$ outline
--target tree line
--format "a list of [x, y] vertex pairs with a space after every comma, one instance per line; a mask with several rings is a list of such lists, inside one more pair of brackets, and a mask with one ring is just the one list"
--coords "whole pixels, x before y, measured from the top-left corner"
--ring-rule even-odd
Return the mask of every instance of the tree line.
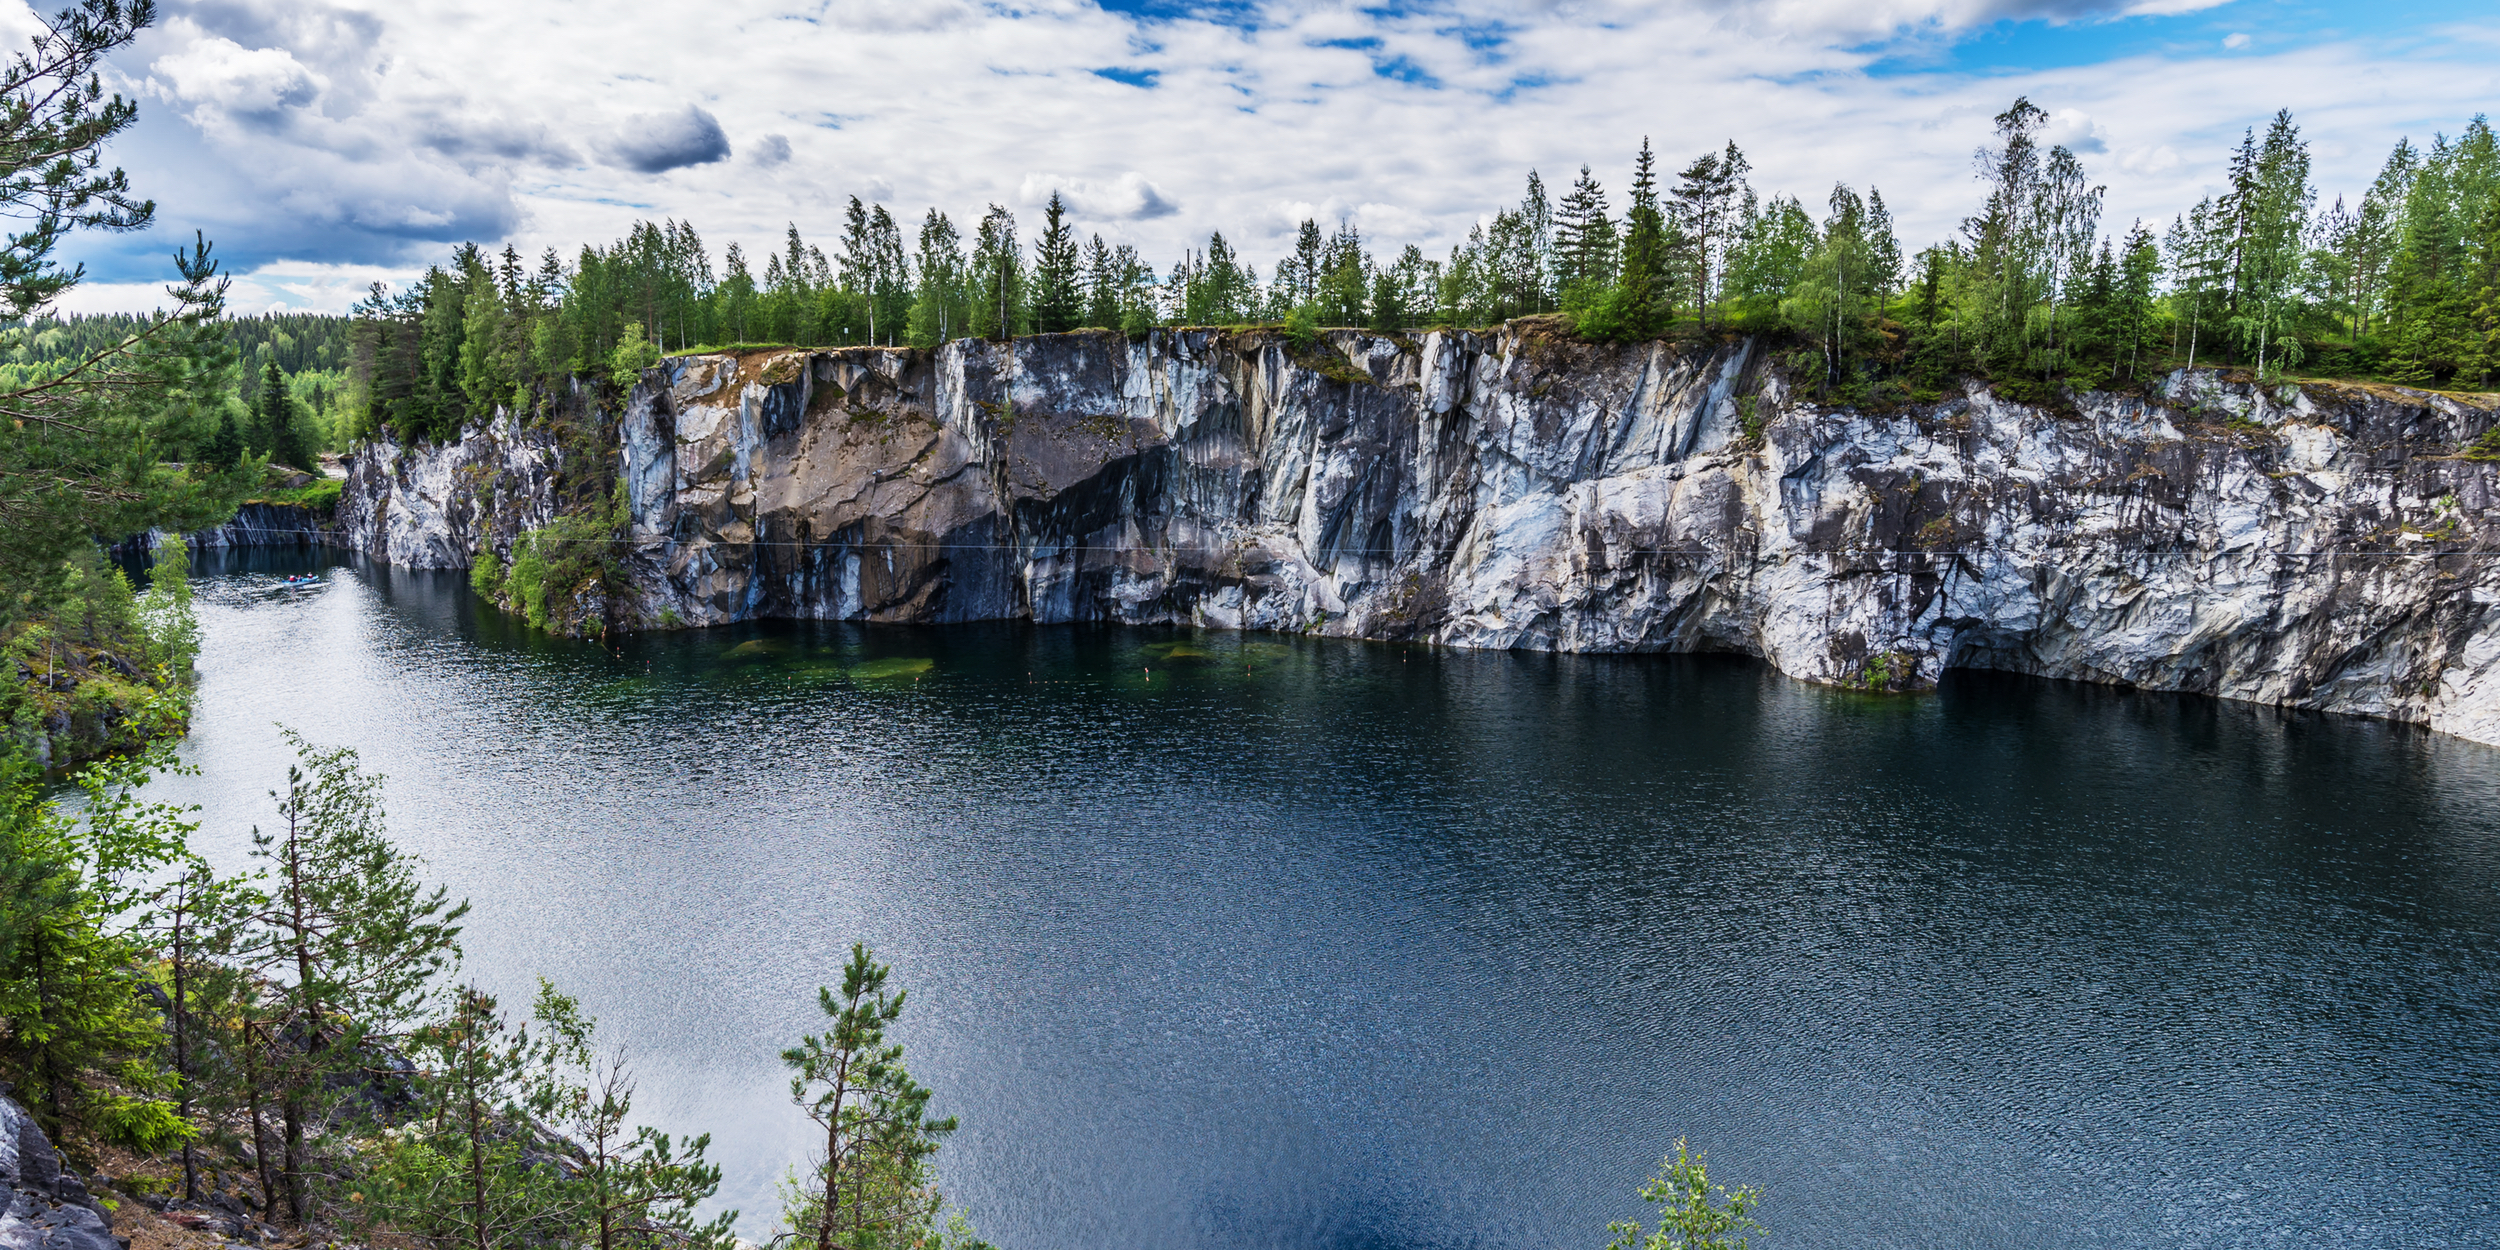
[[[271, 1230], [390, 1237], [447, 1250], [529, 1247], [731, 1249], [737, 1213], [709, 1210], [722, 1174], [707, 1158], [709, 1136], [675, 1137], [633, 1120], [634, 1075], [576, 1001], [543, 980], [525, 1010], [509, 1010], [459, 971], [464, 905], [422, 882], [421, 864], [390, 837], [379, 779], [349, 751], [288, 736], [298, 754], [241, 871], [219, 872], [189, 848], [197, 810], [147, 800], [142, 786], [174, 765], [166, 749], [94, 763], [74, 777], [84, 802], [60, 806], [17, 774], [0, 787], [0, 1015], [0, 1068], [54, 1140], [115, 1146], [144, 1160], [118, 1183], [195, 1211], [242, 1194], [251, 1219]], [[981, 1245], [936, 1187], [933, 1156], [957, 1122], [930, 1114], [931, 1090], [912, 1079], [892, 1031], [906, 999], [866, 946], [855, 946], [838, 982], [818, 994], [821, 1024], [785, 1052], [793, 1104], [817, 1126], [817, 1153], [783, 1185], [782, 1239], [823, 1249], [911, 1246], [975, 1250]]]
[[1979, 204], [1951, 238], [1905, 252], [1879, 189], [1836, 185], [1816, 203], [1754, 189], [1749, 159], [1732, 140], [1668, 173], [1644, 141], [1620, 210], [1587, 165], [1557, 199], [1533, 170], [1519, 203], [1495, 210], [1442, 258], [1412, 246], [1377, 253], [1356, 224], [1307, 221], [1264, 276], [1220, 230], [1158, 272], [1134, 247], [1079, 233], [1054, 193], [1028, 246], [1015, 213], [993, 203], [968, 232], [934, 207], [910, 231], [885, 207], [852, 199], [830, 254], [793, 226], [761, 264], [734, 243], [715, 262], [690, 222], [637, 223], [619, 242], [536, 259], [465, 245], [402, 291], [378, 285], [353, 313], [348, 404], [358, 428], [440, 439], [499, 404], [525, 408], [557, 378], [631, 370], [665, 352], [750, 345], [912, 345], [1078, 329], [1251, 324], [1403, 330], [1477, 326], [1553, 312], [1586, 339], [1631, 340], [1737, 332], [1783, 335], [1793, 363], [1828, 391], [1863, 400], [1918, 397], [1965, 373], [2025, 386], [2132, 384], [2175, 365], [2203, 363], [2372, 377], [2423, 385], [2489, 385], [2500, 356], [2500, 157], [2483, 116], [2423, 147], [2401, 140], [2368, 191], [2319, 211], [2306, 142], [2287, 111], [2249, 133], [2227, 159], [2224, 190], [2164, 222], [2104, 222], [2105, 192], [2072, 149], [2045, 143], [2046, 111], [2021, 98], [1995, 119], [1994, 140], [1978, 154]]

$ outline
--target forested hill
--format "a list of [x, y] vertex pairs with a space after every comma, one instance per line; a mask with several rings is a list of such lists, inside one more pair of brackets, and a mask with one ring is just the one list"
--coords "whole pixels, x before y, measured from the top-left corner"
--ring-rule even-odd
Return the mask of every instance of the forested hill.
[[[226, 340], [236, 348], [248, 376], [257, 379], [265, 364], [273, 360], [286, 375], [340, 370], [348, 359], [348, 317], [317, 313], [274, 313], [225, 319]], [[146, 318], [138, 314], [96, 314], [0, 324], [10, 334], [7, 350], [0, 352], [0, 365], [41, 365], [84, 359], [117, 343], [137, 329]]]

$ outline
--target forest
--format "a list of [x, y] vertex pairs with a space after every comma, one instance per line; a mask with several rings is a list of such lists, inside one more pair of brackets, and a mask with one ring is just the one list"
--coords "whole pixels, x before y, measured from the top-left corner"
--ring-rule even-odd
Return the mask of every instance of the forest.
[[[177, 459], [203, 458], [230, 467], [252, 452], [266, 454], [279, 463], [308, 468], [320, 451], [345, 447], [338, 424], [349, 356], [349, 320], [339, 315], [313, 313], [272, 313], [214, 319], [214, 341], [230, 355], [216, 402], [202, 406], [167, 432]], [[114, 348], [153, 322], [149, 315], [120, 313], [24, 319], [0, 324], [0, 392], [38, 384]]]
[[1732, 141], [1668, 174], [1645, 141], [1620, 208], [1587, 167], [1557, 196], [1533, 170], [1518, 204], [1500, 208], [1439, 259], [1413, 245], [1377, 254], [1355, 224], [1308, 221], [1264, 276], [1220, 230], [1158, 272], [1133, 246], [1079, 235], [1054, 194], [1028, 247], [1015, 214], [994, 203], [967, 232], [934, 207], [911, 230], [885, 207], [852, 199], [830, 253], [794, 225], [760, 264], [734, 242], [715, 260], [690, 222], [639, 222], [615, 243], [537, 257], [467, 245], [400, 291], [376, 285], [351, 322], [342, 438], [386, 428], [403, 437], [441, 439], [500, 404], [526, 410], [562, 376], [630, 372], [666, 353], [750, 345], [935, 345], [954, 338], [1178, 326], [1362, 327], [1385, 332], [1475, 327], [1551, 313], [1585, 339], [1632, 340], [1739, 332], [1776, 336], [1790, 365], [1832, 400], [1876, 404], [1932, 397], [1953, 377], [1986, 377], [2017, 397], [2140, 384], [2178, 365], [2227, 365], [2271, 376], [2342, 376], [2434, 387], [2488, 387], [2500, 360], [2500, 149], [2484, 116], [2423, 146], [2401, 139], [2359, 200], [2319, 207], [2307, 143], [2288, 111], [2249, 131], [2226, 159], [2224, 189], [2164, 221], [2105, 222], [2105, 193], [2073, 150], [2041, 141], [2048, 113], [2021, 98], [1994, 119], [1994, 140], [1977, 154], [1976, 205], [1953, 238], [1905, 251], [1879, 189], [1836, 185], [1816, 203], [1754, 189], [1745, 153]]

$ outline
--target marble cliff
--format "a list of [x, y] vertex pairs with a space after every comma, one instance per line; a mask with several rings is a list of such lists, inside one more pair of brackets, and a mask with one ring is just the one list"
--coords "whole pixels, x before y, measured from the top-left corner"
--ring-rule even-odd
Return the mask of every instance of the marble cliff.
[[[638, 628], [788, 617], [923, 623], [1012, 618], [1196, 625], [1501, 648], [1744, 652], [1806, 681], [1896, 690], [1927, 687], [1948, 667], [1980, 667], [2385, 717], [2500, 743], [2500, 565], [2492, 561], [2495, 465], [2468, 450], [2500, 417], [2494, 399], [2338, 383], [2267, 386], [2216, 371], [2177, 372], [2147, 394], [2085, 394], [2044, 406], [2010, 402], [1976, 382], [1930, 402], [1877, 411], [1827, 404], [1796, 390], [1757, 343], [1594, 345], [1524, 322], [1495, 333], [1331, 334], [1302, 347], [1269, 333], [1066, 334], [921, 351], [871, 348], [675, 358], [648, 373], [603, 425], [631, 514], [611, 575], [584, 612]], [[448, 446], [367, 445], [354, 458], [333, 541], [390, 563], [455, 568], [551, 520], [564, 452], [547, 431], [504, 415]]]

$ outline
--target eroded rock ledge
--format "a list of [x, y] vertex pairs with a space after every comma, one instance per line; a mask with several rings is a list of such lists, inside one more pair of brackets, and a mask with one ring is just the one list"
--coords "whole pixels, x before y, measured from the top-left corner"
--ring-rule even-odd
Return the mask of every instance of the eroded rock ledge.
[[[701, 625], [769, 617], [939, 622], [1002, 618], [1180, 624], [1566, 651], [1730, 651], [1756, 655], [1807, 681], [1920, 689], [1949, 667], [1980, 667], [2380, 716], [2500, 743], [2500, 635], [2494, 628], [2492, 466], [2458, 454], [2499, 420], [2492, 398], [2331, 383], [2267, 388], [2212, 371], [2172, 374], [2153, 397], [2095, 393], [2056, 409], [2007, 402], [1976, 383], [1937, 402], [1867, 413], [1796, 394], [1755, 344], [1590, 346], [1519, 325], [1498, 334], [1332, 335], [1307, 349], [1263, 333], [1068, 334], [919, 351], [870, 348], [673, 359], [634, 388], [614, 434], [633, 514], [617, 621]], [[443, 448], [373, 444], [358, 454], [339, 514], [340, 542], [395, 564], [453, 568], [552, 516], [553, 440], [504, 417]]]

